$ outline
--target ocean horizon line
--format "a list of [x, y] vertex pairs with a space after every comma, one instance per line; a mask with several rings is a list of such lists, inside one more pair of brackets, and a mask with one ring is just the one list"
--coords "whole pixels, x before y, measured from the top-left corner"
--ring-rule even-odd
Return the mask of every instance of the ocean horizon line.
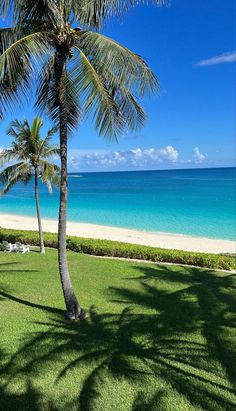
[[236, 165], [234, 166], [228, 166], [208, 167], [202, 167], [182, 168], [154, 169], [145, 169], [125, 170], [106, 170], [86, 171], [73, 171], [68, 172], [68, 175], [77, 174], [83, 174], [102, 173], [126, 173], [131, 172], [135, 173], [140, 172], [151, 172], [174, 171], [185, 171], [204, 170], [208, 170], [229, 169], [235, 169], [236, 171]]

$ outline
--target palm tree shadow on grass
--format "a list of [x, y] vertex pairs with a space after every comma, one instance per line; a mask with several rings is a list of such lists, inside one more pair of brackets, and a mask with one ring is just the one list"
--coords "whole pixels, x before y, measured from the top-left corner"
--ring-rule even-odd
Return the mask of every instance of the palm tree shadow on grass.
[[[184, 296], [190, 298], [195, 299], [196, 317], [202, 324], [202, 333], [206, 340], [208, 349], [211, 353], [212, 357], [218, 360], [226, 372], [231, 383], [235, 388], [236, 382], [236, 368], [231, 365], [236, 362], [235, 342], [236, 340], [236, 274], [217, 273], [207, 270], [201, 270], [194, 268], [190, 268], [182, 267], [181, 272], [178, 270], [174, 271], [172, 267], [171, 271], [166, 267], [157, 266], [155, 270], [151, 268], [142, 269], [142, 276], [138, 279], [147, 290], [150, 295], [153, 289], [149, 283], [155, 284], [158, 288], [158, 282], [163, 281], [167, 281], [174, 284], [183, 284], [183, 289], [179, 292]], [[163, 311], [168, 318], [171, 318], [173, 307], [179, 311], [180, 305], [174, 304], [174, 300], [169, 308], [170, 312], [165, 309]], [[118, 294], [126, 296], [126, 290], [117, 290]], [[159, 309], [162, 304], [159, 299], [155, 308]], [[231, 333], [231, 341], [226, 338]], [[182, 325], [184, 325], [184, 318], [181, 318]], [[189, 318], [189, 313], [185, 318]], [[185, 285], [189, 286], [185, 289]], [[173, 314], [177, 317], [177, 313]], [[174, 297], [174, 292], [171, 296]]]
[[[230, 275], [217, 275], [211, 272], [184, 268], [182, 273], [158, 266], [154, 268], [141, 266], [140, 277], [127, 279], [127, 287], [110, 289], [117, 302], [128, 305], [118, 314], [99, 314], [94, 307], [90, 307], [90, 315], [88, 320], [82, 323], [70, 323], [58, 317], [38, 325], [47, 329], [26, 338], [18, 352], [11, 358], [2, 372], [8, 382], [13, 377], [35, 377], [35, 372], [46, 364], [63, 359], [59, 367], [55, 368], [55, 385], [65, 380], [69, 373], [75, 373], [78, 386], [78, 396], [70, 406], [83, 411], [98, 410], [102, 400], [102, 390], [106, 379], [127, 380], [131, 384], [141, 383], [143, 393], [134, 398], [133, 410], [163, 410], [167, 408], [169, 394], [175, 393], [178, 406], [178, 397], [190, 402], [194, 409], [228, 411], [235, 410], [236, 396], [232, 386], [235, 377], [233, 348], [227, 340], [227, 335], [232, 331], [234, 324], [234, 302], [231, 292], [235, 286], [234, 277]], [[145, 392], [150, 380], [156, 387], [152, 396], [146, 397]], [[162, 280], [176, 286], [174, 290], [157, 288]], [[88, 371], [84, 379], [80, 380], [80, 367], [87, 367]], [[166, 385], [166, 391], [158, 388], [159, 382]], [[138, 289], [132, 286], [135, 281], [140, 285]], [[104, 404], [104, 410], [109, 409], [109, 405]], [[226, 338], [222, 331], [227, 328]], [[136, 312], [136, 304], [140, 312]]]
[[7, 299], [23, 305], [45, 311], [49, 313], [56, 314], [62, 317], [64, 317], [64, 310], [49, 306], [48, 306], [41, 304], [34, 303], [30, 301], [19, 298], [2, 289], [0, 289], [0, 297], [2, 300]]
[[25, 269], [15, 269], [15, 270], [10, 268], [9, 270], [8, 267], [9, 265], [10, 267], [14, 265], [15, 266], [16, 264], [17, 268], [18, 266], [23, 263], [19, 261], [8, 261], [10, 262], [6, 262], [0, 263], [0, 276], [1, 274], [1, 273], [6, 274], [24, 273], [37, 273], [38, 271], [39, 270]]
[[1, 268], [2, 266], [6, 266], [10, 265], [10, 266], [14, 265], [18, 265], [21, 264], [17, 261], [14, 262], [10, 261], [8, 262], [0, 263]]
[[[35, 411], [41, 411], [40, 402], [41, 396], [39, 392], [33, 387], [30, 381], [27, 381], [25, 392], [21, 393], [9, 393], [5, 390], [4, 386], [0, 386], [0, 410], [14, 411], [19, 410], [30, 411], [34, 410]], [[53, 411], [53, 407], [49, 410]]]

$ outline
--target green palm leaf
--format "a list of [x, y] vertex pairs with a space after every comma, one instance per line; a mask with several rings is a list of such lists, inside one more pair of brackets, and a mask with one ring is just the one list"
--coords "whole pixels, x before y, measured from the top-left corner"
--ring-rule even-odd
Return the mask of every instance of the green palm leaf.
[[0, 152], [0, 167], [2, 167], [7, 163], [13, 160], [17, 160], [18, 159], [18, 155], [16, 151], [15, 151], [11, 148], [7, 149], [5, 149]]
[[92, 32], [82, 32], [78, 34], [78, 41], [82, 49], [86, 55], [92, 56], [93, 63], [99, 71], [106, 75], [108, 68], [113, 74], [113, 81], [115, 81], [117, 85], [122, 84], [131, 91], [135, 92], [141, 95], [148, 93], [156, 92], [158, 88], [158, 82], [152, 71], [141, 57], [129, 50], [110, 38], [101, 34]]
[[103, 83], [118, 108], [123, 121], [123, 125], [122, 130], [124, 132], [130, 130], [135, 131], [142, 127], [147, 117], [143, 109], [140, 105], [135, 97], [117, 78], [108, 67], [106, 71], [102, 70], [100, 73], [100, 67], [96, 67], [93, 60], [92, 63], [95, 68], [96, 72], [99, 73], [100, 79]]
[[0, 194], [3, 195], [7, 193], [13, 185], [14, 185], [18, 182], [22, 182], [26, 184], [28, 183], [31, 177], [32, 176], [30, 163], [22, 162], [9, 166], [3, 170], [0, 174], [0, 183], [5, 184], [6, 184], [4, 188], [2, 189]]
[[60, 155], [60, 150], [58, 146], [59, 145], [54, 145], [49, 148], [50, 149], [45, 149], [41, 152], [41, 156], [44, 158], [50, 158], [59, 157]]
[[[36, 32], [28, 35], [22, 38], [22, 37], [19, 38], [6, 49], [3, 49], [3, 52], [0, 57], [0, 83], [4, 80], [6, 70], [10, 80], [14, 82], [15, 77], [16, 78], [18, 69], [22, 69], [22, 61], [25, 62], [25, 66], [29, 66], [33, 71], [34, 67], [40, 67], [40, 65], [45, 58], [45, 54], [50, 53], [50, 35], [46, 32]], [[5, 38], [8, 36], [5, 36], [4, 43], [12, 41]], [[5, 46], [2, 44], [2, 48]]]
[[59, 187], [60, 183], [60, 179], [59, 175], [60, 171], [60, 167], [59, 167], [55, 164], [48, 162], [44, 160], [41, 160], [39, 166], [40, 171], [41, 175], [40, 174], [41, 181], [47, 185], [49, 192], [52, 192], [52, 184], [53, 184], [58, 187]]
[[5, 17], [7, 13], [12, 14], [13, 22], [17, 25], [21, 25], [26, 26], [31, 22], [35, 25], [40, 22], [40, 26], [45, 28], [45, 24], [43, 27], [41, 24], [42, 20], [45, 23], [52, 21], [56, 23], [61, 20], [60, 8], [56, 1], [54, 0], [1, 0], [0, 11], [1, 16]]
[[100, 28], [105, 23], [107, 19], [113, 16], [121, 16], [126, 12], [140, 4], [145, 4], [149, 3], [154, 5], [161, 6], [167, 2], [164, 0], [152, 0], [148, 1], [142, 0], [99, 0], [101, 1], [93, 0], [84, 0], [78, 1], [74, 0], [70, 2], [70, 3], [76, 17], [81, 23], [83, 26], [96, 28]]
[[99, 131], [99, 133], [111, 138], [115, 138], [122, 131], [123, 121], [119, 108], [103, 83], [99, 75], [91, 63], [82, 50], [76, 47], [80, 54], [80, 58], [78, 66], [74, 70], [76, 74], [78, 87], [80, 94], [83, 110], [84, 113], [88, 115], [92, 114], [95, 119], [95, 126]]
[[35, 76], [40, 67], [51, 51], [50, 47], [49, 36], [45, 33], [38, 33], [30, 34], [23, 38], [19, 38], [6, 49], [5, 48], [7, 43], [11, 42], [12, 34], [5, 34], [4, 39], [1, 44], [1, 47], [3, 51], [0, 57], [0, 91], [2, 90], [1, 100], [4, 107], [12, 109], [13, 103], [21, 104], [23, 98], [30, 96], [32, 76]]

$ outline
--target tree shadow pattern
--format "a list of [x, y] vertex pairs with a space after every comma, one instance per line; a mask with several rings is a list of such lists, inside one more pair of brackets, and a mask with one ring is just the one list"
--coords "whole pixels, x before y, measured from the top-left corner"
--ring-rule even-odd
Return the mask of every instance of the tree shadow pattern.
[[[232, 411], [236, 409], [236, 353], [235, 349], [236, 331], [236, 301], [235, 296], [236, 280], [235, 275], [228, 273], [220, 273], [184, 267], [181, 271], [167, 266], [158, 266], [136, 265], [135, 269], [140, 271], [140, 275], [124, 279], [127, 285], [122, 288], [109, 287], [109, 294], [120, 309], [119, 314], [99, 313], [94, 306], [90, 307], [88, 320], [81, 323], [70, 323], [64, 320], [60, 311], [47, 306], [35, 305], [35, 309], [44, 309], [48, 314], [48, 321], [39, 323], [45, 330], [25, 337], [19, 350], [5, 363], [1, 370], [2, 383], [0, 394], [0, 410], [15, 410], [16, 401], [18, 410], [58, 410], [67, 409], [84, 411], [103, 410], [165, 411], [180, 410]], [[67, 375], [71, 373], [74, 377], [78, 388], [75, 398], [64, 398], [63, 405], [58, 405], [52, 401], [43, 402], [43, 393], [36, 390], [33, 381], [45, 372], [45, 364], [55, 363], [59, 364], [54, 373], [54, 386], [66, 382]], [[108, 403], [104, 403], [102, 393], [109, 380], [117, 383], [125, 380], [132, 388], [132, 399], [115, 407]], [[25, 379], [25, 390], [23, 394], [9, 395], [9, 388], [13, 379]], [[2, 291], [1, 297], [12, 299], [20, 304], [33, 304]], [[80, 372], [82, 368], [87, 370], [80, 379]]]

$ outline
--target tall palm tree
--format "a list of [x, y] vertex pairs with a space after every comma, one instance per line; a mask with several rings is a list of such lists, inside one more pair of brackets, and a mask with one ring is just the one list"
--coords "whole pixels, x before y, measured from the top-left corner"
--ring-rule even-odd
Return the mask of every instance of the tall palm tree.
[[[157, 87], [157, 79], [142, 58], [117, 42], [101, 34], [97, 30], [102, 27], [108, 17], [120, 14], [134, 5], [142, 2], [142, 0], [80, 0], [2, 0], [0, 12], [4, 13], [9, 9], [13, 14], [14, 28], [0, 30], [0, 43], [3, 50], [0, 60], [0, 85], [9, 84], [13, 85], [13, 90], [4, 92], [0, 101], [3, 111], [6, 106], [11, 106], [12, 101], [18, 101], [28, 94], [33, 76], [38, 78], [36, 107], [41, 111], [45, 110], [58, 128], [60, 133], [61, 178], [60, 189], [60, 201], [58, 231], [58, 246], [59, 270], [67, 311], [67, 317], [71, 319], [84, 317], [85, 313], [80, 307], [72, 286], [68, 269], [66, 249], [67, 194], [68, 190], [67, 171], [67, 147], [68, 133], [74, 130], [83, 116], [91, 115], [97, 130], [107, 138], [116, 139], [119, 134], [131, 130], [137, 130], [144, 123], [146, 116], [136, 97], [155, 91]], [[154, 0], [159, 5], [163, 0]]]
[[9, 162], [16, 161], [16, 163], [9, 165], [0, 172], [0, 183], [5, 184], [0, 194], [6, 194], [15, 183], [22, 182], [26, 184], [34, 177], [35, 196], [40, 244], [40, 252], [45, 253], [42, 227], [39, 203], [38, 180], [40, 180], [47, 185], [49, 191], [52, 192], [52, 184], [59, 186], [60, 180], [58, 175], [60, 168], [55, 164], [47, 160], [56, 155], [59, 155], [60, 151], [58, 145], [51, 145], [50, 141], [56, 130], [54, 128], [50, 129], [44, 139], [41, 138], [40, 131], [43, 124], [43, 120], [36, 117], [33, 122], [31, 127], [26, 119], [21, 122], [16, 120], [11, 123], [8, 133], [13, 139], [11, 148], [3, 150], [0, 154], [0, 168]]

